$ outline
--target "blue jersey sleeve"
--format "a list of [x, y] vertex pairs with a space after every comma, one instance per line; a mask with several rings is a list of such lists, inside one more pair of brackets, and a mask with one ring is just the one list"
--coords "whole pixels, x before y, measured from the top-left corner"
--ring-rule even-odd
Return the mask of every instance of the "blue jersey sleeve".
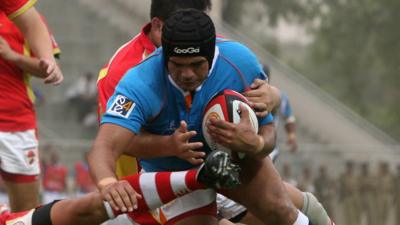
[[270, 112], [268, 115], [262, 118], [258, 118], [258, 121], [260, 126], [265, 125], [266, 125], [273, 122], [274, 118], [273, 120], [273, 116]]
[[101, 123], [110, 123], [118, 125], [128, 129], [135, 133], [139, 133], [142, 126], [153, 117], [158, 114], [162, 105], [162, 97], [154, 91], [154, 87], [145, 81], [147, 75], [140, 74], [141, 71], [132, 68], [122, 79], [117, 86], [113, 96], [108, 100], [106, 113], [103, 115]]
[[[245, 80], [245, 85], [244, 90], [248, 89], [255, 79], [267, 80], [268, 82], [268, 77], [263, 68], [263, 65], [259, 61], [255, 54], [251, 50], [245, 46], [239, 43], [233, 43], [234, 48], [228, 49], [229, 54], [233, 55], [232, 60], [238, 68], [240, 73], [244, 76]], [[273, 117], [270, 112], [268, 115], [262, 118], [258, 118], [259, 125], [265, 125], [273, 122]]]

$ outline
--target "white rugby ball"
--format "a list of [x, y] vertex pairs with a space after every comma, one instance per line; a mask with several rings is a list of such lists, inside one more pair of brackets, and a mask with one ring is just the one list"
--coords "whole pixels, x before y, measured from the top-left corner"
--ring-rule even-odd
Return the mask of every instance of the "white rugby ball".
[[207, 125], [210, 118], [215, 118], [220, 119], [237, 124], [240, 122], [240, 110], [239, 106], [242, 102], [249, 111], [249, 118], [253, 127], [255, 132], [258, 133], [258, 122], [257, 117], [255, 113], [252, 108], [248, 105], [248, 101], [244, 96], [237, 92], [232, 90], [224, 90], [213, 97], [208, 103], [206, 107], [203, 115], [202, 128], [203, 135], [207, 144], [211, 150], [222, 150], [230, 153], [234, 158], [237, 157], [240, 159], [246, 156], [242, 153], [232, 154], [231, 150], [215, 142], [210, 136], [208, 132]]

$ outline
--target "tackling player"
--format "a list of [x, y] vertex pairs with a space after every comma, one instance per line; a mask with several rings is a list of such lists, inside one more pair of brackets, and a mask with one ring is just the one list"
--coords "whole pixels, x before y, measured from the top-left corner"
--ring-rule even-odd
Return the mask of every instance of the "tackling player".
[[[18, 224], [33, 225], [96, 225], [123, 213], [127, 213], [133, 221], [133, 224], [142, 224], [151, 218], [141, 216], [143, 213], [156, 208], [173, 200], [179, 196], [183, 196], [194, 191], [203, 189], [207, 187], [212, 188], [232, 188], [238, 185], [239, 174], [237, 166], [230, 162], [229, 156], [226, 152], [216, 151], [211, 156], [206, 159], [204, 164], [197, 170], [192, 170], [180, 172], [161, 172], [155, 173], [137, 174], [126, 177], [118, 182], [128, 185], [133, 190], [129, 193], [129, 197], [136, 206], [132, 209], [121, 211], [113, 209], [107, 202], [103, 202], [101, 195], [96, 191], [78, 198], [56, 201], [27, 211], [16, 213], [10, 213], [4, 205], [0, 205], [0, 225]], [[154, 183], [158, 179], [163, 179], [164, 183]]]

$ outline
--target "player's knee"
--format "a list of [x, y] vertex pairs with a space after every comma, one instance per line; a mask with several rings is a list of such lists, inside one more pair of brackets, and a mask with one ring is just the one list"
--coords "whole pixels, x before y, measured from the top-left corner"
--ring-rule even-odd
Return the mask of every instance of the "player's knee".
[[322, 205], [318, 200], [313, 194], [308, 192], [304, 192], [304, 204], [302, 210], [303, 213], [309, 217], [309, 219], [317, 224], [323, 225], [327, 225], [331, 224], [331, 220], [328, 215], [326, 211]]

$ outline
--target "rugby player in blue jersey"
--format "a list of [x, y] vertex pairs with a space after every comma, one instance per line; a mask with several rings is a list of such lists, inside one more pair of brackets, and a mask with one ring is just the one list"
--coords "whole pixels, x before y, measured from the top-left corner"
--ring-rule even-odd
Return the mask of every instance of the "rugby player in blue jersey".
[[[143, 130], [160, 136], [173, 134], [178, 128], [191, 132], [189, 150], [209, 152], [208, 146], [203, 146], [204, 139], [201, 133], [202, 113], [207, 102], [214, 95], [224, 89], [231, 89], [242, 92], [250, 88], [250, 84], [256, 79], [266, 79], [258, 60], [249, 49], [239, 43], [216, 38], [214, 26], [210, 18], [204, 13], [194, 10], [184, 10], [175, 13], [164, 23], [162, 35], [162, 48], [126, 74], [117, 87], [115, 93], [108, 103], [107, 110], [103, 117], [101, 127], [91, 152], [90, 163], [96, 179], [104, 183], [115, 182], [115, 161], [124, 150], [137, 148], [149, 151], [160, 147], [158, 142], [134, 139]], [[210, 133], [218, 142], [234, 151], [246, 153], [247, 157], [239, 162], [242, 169], [241, 186], [233, 190], [222, 190], [224, 194], [248, 207], [256, 216], [268, 224], [310, 224], [308, 218], [294, 207], [289, 198], [279, 176], [271, 161], [267, 156], [275, 146], [275, 131], [271, 115], [259, 118], [260, 130], [257, 135], [251, 128], [250, 122], [246, 119], [247, 111], [243, 107], [242, 122], [236, 125], [223, 121], [212, 120], [208, 128]], [[165, 216], [171, 216], [167, 224], [216, 224], [215, 213], [215, 194], [213, 190], [203, 190], [193, 192], [165, 207], [159, 212]], [[190, 169], [193, 165], [184, 160], [168, 155], [168, 148], [165, 154], [158, 158], [141, 160], [141, 165], [146, 172], [165, 171], [176, 171]], [[126, 190], [132, 191], [130, 186], [111, 185], [104, 198], [119, 209], [133, 207]], [[189, 97], [192, 101], [185, 101]]]

